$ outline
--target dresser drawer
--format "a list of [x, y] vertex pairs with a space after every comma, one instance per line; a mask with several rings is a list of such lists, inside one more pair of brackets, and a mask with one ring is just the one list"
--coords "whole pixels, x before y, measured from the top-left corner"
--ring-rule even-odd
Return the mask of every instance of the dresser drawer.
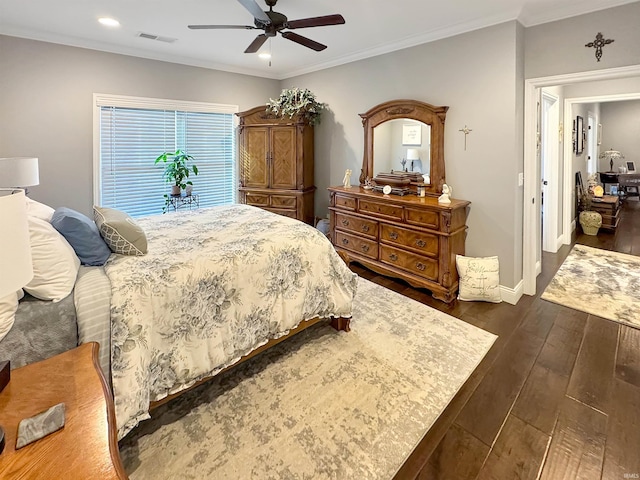
[[403, 209], [402, 206], [388, 203], [381, 203], [360, 199], [358, 205], [358, 211], [369, 214], [384, 216], [384, 217], [401, 221], [402, 219], [402, 213]]
[[407, 223], [425, 227], [435, 230], [439, 230], [440, 228], [439, 213], [434, 211], [420, 209], [405, 208], [406, 221]]
[[245, 197], [245, 203], [249, 205], [258, 206], [269, 206], [269, 195], [260, 194], [252, 193], [247, 193]]
[[291, 218], [297, 218], [297, 214], [296, 210], [290, 210], [284, 209], [272, 208], [268, 207], [270, 208], [264, 208], [265, 210], [284, 216]]
[[339, 231], [337, 231], [336, 236], [335, 245], [360, 254], [373, 259], [377, 259], [378, 251], [378, 245], [375, 241], [369, 240], [350, 234]]
[[427, 233], [398, 227], [385, 224], [380, 225], [381, 233], [380, 240], [400, 246], [410, 248], [424, 254], [434, 257], [438, 257], [439, 245], [439, 240], [438, 236]]
[[278, 208], [290, 208], [295, 209], [297, 204], [296, 205], [296, 200], [297, 200], [295, 196], [273, 195], [271, 197], [271, 206]]
[[355, 211], [356, 207], [356, 199], [352, 197], [345, 196], [339, 195], [335, 195], [335, 206], [337, 207]]
[[384, 245], [380, 245], [380, 260], [385, 263], [398, 267], [415, 275], [435, 281], [438, 279], [438, 260], [415, 254]]
[[357, 217], [336, 213], [335, 218], [336, 228], [376, 238], [378, 234], [378, 223], [374, 221], [366, 219], [362, 219]]

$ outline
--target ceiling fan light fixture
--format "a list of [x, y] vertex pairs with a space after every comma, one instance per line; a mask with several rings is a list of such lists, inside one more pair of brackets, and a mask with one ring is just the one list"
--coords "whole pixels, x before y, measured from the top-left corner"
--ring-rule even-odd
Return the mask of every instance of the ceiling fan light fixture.
[[268, 60], [271, 59], [271, 54], [267, 52], [266, 52], [259, 53], [258, 57], [264, 60]]
[[120, 22], [118, 20], [108, 17], [102, 17], [98, 19], [98, 22], [102, 24], [103, 25], [111, 27], [116, 27], [120, 26]]

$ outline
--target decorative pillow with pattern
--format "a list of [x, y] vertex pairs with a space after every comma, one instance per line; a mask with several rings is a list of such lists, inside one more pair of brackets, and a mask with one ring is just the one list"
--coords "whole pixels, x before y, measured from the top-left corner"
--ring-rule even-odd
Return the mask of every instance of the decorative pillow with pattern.
[[467, 257], [456, 254], [456, 264], [459, 277], [459, 290], [458, 299], [465, 301], [473, 301], [477, 300], [498, 303], [502, 302], [499, 284], [499, 261], [497, 256], [489, 257]]
[[112, 251], [119, 254], [134, 256], [141, 256], [147, 254], [147, 241], [145, 233], [139, 225], [126, 213], [118, 210], [105, 207], [94, 206], [94, 220], [102, 237]]

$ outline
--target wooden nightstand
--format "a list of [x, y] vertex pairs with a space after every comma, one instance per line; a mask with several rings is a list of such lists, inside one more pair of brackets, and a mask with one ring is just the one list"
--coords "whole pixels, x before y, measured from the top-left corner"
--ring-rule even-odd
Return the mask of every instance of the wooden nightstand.
[[[0, 394], [0, 422], [5, 430], [6, 440], [5, 450], [0, 456], [0, 479], [127, 479], [119, 456], [113, 402], [98, 363], [98, 343], [88, 343], [57, 356], [11, 371], [11, 381]], [[20, 449], [15, 451], [18, 423], [24, 418], [33, 416], [60, 402], [66, 403], [66, 419], [64, 428]]]

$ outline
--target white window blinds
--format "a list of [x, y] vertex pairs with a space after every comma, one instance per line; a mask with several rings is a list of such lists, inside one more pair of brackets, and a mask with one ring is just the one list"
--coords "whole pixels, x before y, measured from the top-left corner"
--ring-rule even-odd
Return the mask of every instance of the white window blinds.
[[161, 213], [165, 203], [164, 195], [169, 193], [170, 187], [163, 179], [164, 164], [154, 165], [155, 158], [163, 152], [172, 152], [180, 149], [194, 157], [194, 164], [198, 166], [199, 174], [189, 178], [193, 183], [193, 193], [198, 195], [200, 207], [228, 204], [236, 202], [235, 132], [233, 111], [237, 111], [237, 107], [185, 102], [173, 103], [169, 101], [126, 97], [98, 96], [96, 103], [99, 112], [98, 139], [99, 158], [97, 168], [99, 175], [96, 181], [96, 204], [119, 209], [134, 217]]

